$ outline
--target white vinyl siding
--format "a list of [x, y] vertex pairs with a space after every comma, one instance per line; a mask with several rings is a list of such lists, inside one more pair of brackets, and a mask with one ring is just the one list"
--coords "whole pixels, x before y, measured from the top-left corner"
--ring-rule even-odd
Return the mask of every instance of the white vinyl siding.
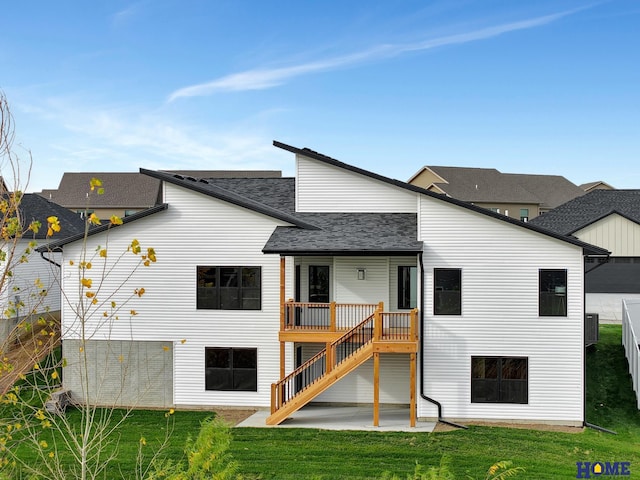
[[640, 225], [618, 214], [614, 213], [574, 233], [575, 236], [588, 243], [602, 247], [610, 251], [612, 256], [619, 257], [640, 257]]
[[367, 212], [390, 213], [415, 213], [417, 209], [417, 198], [418, 194], [373, 178], [302, 156], [297, 154], [296, 203], [296, 212]]
[[[362, 304], [384, 302], [384, 306], [388, 305], [389, 278], [388, 259], [384, 257], [335, 257], [334, 264], [335, 293], [334, 298], [336, 302]], [[357, 271], [360, 267], [366, 270], [365, 280], [357, 280]]]
[[[382, 300], [387, 310], [389, 303], [389, 259], [385, 257], [300, 257], [296, 259], [296, 264], [300, 266], [300, 279], [301, 301], [308, 302], [309, 284], [309, 265], [328, 265], [330, 277], [330, 300], [339, 303], [355, 303], [376, 304]], [[357, 271], [360, 267], [366, 270], [365, 280], [357, 280]]]
[[[7, 286], [2, 293], [3, 301], [15, 301], [15, 297], [19, 296], [24, 305], [19, 313], [23, 316], [30, 312], [42, 313], [46, 311], [60, 311], [60, 271], [59, 267], [43, 259], [37, 251], [26, 255], [27, 261], [19, 262], [21, 256], [28, 246], [29, 240], [19, 240], [16, 245], [15, 256], [12, 260], [15, 264]], [[60, 253], [46, 252], [44, 256], [59, 264], [61, 257]], [[38, 288], [36, 284], [36, 278], [42, 283], [42, 288]], [[45, 242], [41, 239], [40, 246]]]
[[[421, 201], [420, 215], [421, 223], [420, 239], [424, 242], [424, 276], [426, 297], [424, 303], [424, 368], [425, 394], [442, 403], [446, 418], [536, 420], [580, 423], [583, 418], [583, 286], [583, 260], [581, 248], [426, 196]], [[528, 357], [529, 387], [528, 404], [472, 404], [470, 400], [471, 356]], [[433, 268], [460, 268], [462, 272], [462, 316], [433, 316]], [[568, 310], [566, 317], [539, 317], [538, 311], [539, 271], [541, 269], [566, 269], [568, 278], [567, 292]], [[419, 417], [434, 417], [437, 413], [432, 405], [422, 400], [419, 405]]]
[[[276, 255], [264, 255], [261, 250], [276, 226], [285, 224], [270, 217], [170, 184], [165, 184], [165, 201], [170, 204], [167, 210], [111, 230], [108, 237], [109, 261], [116, 258], [134, 238], [140, 241], [144, 254], [146, 247], [153, 247], [157, 255], [157, 263], [137, 271], [116, 299], [120, 305], [138, 288], [143, 287], [146, 292], [142, 298], [134, 297], [122, 312], [110, 331], [110, 339], [174, 342], [174, 404], [189, 406], [226, 405], [249, 406], [268, 406], [270, 402], [270, 384], [279, 377], [279, 312], [280, 258]], [[198, 265], [234, 266], [247, 265], [262, 267], [262, 310], [196, 310], [196, 269]], [[205, 391], [205, 347], [228, 347], [257, 348], [258, 364], [258, 392], [227, 392]], [[125, 255], [116, 268], [114, 279], [105, 280], [99, 299], [110, 301], [108, 292], [113, 292], [127, 272], [131, 270], [138, 259], [129, 253]], [[64, 276], [68, 286], [78, 286], [77, 271], [80, 242], [65, 246]], [[78, 338], [72, 310], [67, 306], [63, 312], [65, 338]], [[89, 237], [87, 251], [93, 253], [97, 245], [106, 245], [107, 235], [100, 234]], [[100, 259], [95, 258], [91, 272], [95, 286], [100, 275]], [[105, 307], [101, 307], [91, 319], [91, 326], [102, 320], [101, 314]], [[128, 312], [134, 308], [139, 314], [131, 318]], [[76, 266], [68, 266], [68, 259], [74, 259]], [[70, 287], [67, 292], [73, 301], [73, 293]], [[96, 338], [104, 338], [105, 328]]]
[[[354, 371], [334, 384], [312, 401], [319, 403], [373, 403], [373, 359], [369, 359]], [[390, 404], [409, 404], [410, 380], [409, 373], [410, 367], [408, 354], [382, 354], [380, 358], [380, 402]], [[317, 353], [325, 345], [309, 344], [302, 344], [303, 361], [307, 360]]]

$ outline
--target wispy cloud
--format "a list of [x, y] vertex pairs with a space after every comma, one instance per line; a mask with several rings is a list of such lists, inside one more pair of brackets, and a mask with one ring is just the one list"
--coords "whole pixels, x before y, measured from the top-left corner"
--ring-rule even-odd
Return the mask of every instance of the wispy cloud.
[[[36, 131], [26, 134], [30, 137], [28, 144], [33, 147], [35, 163], [47, 161], [33, 170], [30, 192], [52, 187], [53, 180], [63, 171], [135, 171], [140, 167], [155, 169], [280, 169], [287, 170], [288, 164], [271, 145], [272, 135], [262, 127], [266, 119], [280, 114], [279, 110], [262, 111], [234, 123], [226, 122], [222, 125], [209, 125], [205, 127], [176, 121], [171, 112], [145, 110], [140, 106], [93, 105], [80, 99], [66, 97], [43, 99], [38, 106], [20, 105], [20, 113], [57, 126], [47, 131], [45, 138]], [[37, 152], [46, 152], [46, 158]], [[42, 146], [37, 142], [43, 142], [47, 147]]]
[[326, 71], [399, 56], [408, 52], [423, 51], [444, 46], [462, 44], [492, 38], [506, 33], [538, 27], [546, 25], [585, 9], [581, 8], [485, 28], [467, 32], [433, 38], [419, 42], [403, 44], [383, 44], [357, 53], [292, 66], [276, 68], [254, 69], [225, 76], [205, 83], [188, 86], [172, 92], [168, 98], [169, 102], [184, 97], [206, 96], [219, 92], [231, 91], [262, 90], [279, 86], [296, 77], [308, 74]]

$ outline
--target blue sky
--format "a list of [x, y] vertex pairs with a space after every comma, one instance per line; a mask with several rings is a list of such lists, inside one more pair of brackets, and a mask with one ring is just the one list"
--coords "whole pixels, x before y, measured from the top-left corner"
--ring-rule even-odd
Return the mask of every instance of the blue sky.
[[0, 31], [0, 85], [11, 105], [16, 128], [16, 152], [24, 159], [29, 148], [34, 160], [27, 192], [57, 187], [64, 171], [136, 171], [141, 167], [152, 169], [280, 169], [293, 176], [293, 155], [271, 146], [274, 139], [300, 147], [308, 147], [350, 164], [405, 181], [424, 165], [489, 167], [510, 173], [558, 174], [578, 184], [601, 179], [619, 188], [640, 188], [640, 3], [636, 0], [584, 1], [575, 0], [297, 1], [64, 1], [8, 2], [2, 8], [3, 27]]

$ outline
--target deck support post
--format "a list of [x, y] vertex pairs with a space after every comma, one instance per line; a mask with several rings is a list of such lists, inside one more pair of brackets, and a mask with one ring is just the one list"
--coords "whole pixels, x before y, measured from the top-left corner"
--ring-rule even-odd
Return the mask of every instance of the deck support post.
[[[280, 327], [280, 331], [284, 331], [285, 327], [285, 287], [286, 265], [286, 258], [283, 256], [280, 257]], [[285, 377], [285, 342], [280, 341], [280, 381]]]
[[373, 426], [378, 427], [379, 425], [379, 406], [380, 398], [379, 400], [380, 374], [380, 353], [373, 353], [374, 367], [374, 387], [373, 418]]
[[415, 428], [416, 424], [416, 372], [417, 368], [416, 361], [417, 357], [416, 353], [411, 353], [410, 356], [410, 426]]

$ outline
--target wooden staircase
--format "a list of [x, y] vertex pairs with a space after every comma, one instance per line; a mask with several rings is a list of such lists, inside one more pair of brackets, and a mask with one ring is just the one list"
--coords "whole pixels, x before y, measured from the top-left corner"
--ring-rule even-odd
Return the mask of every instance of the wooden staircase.
[[378, 353], [415, 353], [417, 349], [417, 312], [394, 314], [385, 314], [378, 308], [375, 312], [333, 341], [327, 344], [327, 347], [278, 382], [273, 384], [271, 394], [271, 414], [265, 422], [269, 425], [277, 425], [284, 421], [293, 413], [307, 404], [324, 391]]

